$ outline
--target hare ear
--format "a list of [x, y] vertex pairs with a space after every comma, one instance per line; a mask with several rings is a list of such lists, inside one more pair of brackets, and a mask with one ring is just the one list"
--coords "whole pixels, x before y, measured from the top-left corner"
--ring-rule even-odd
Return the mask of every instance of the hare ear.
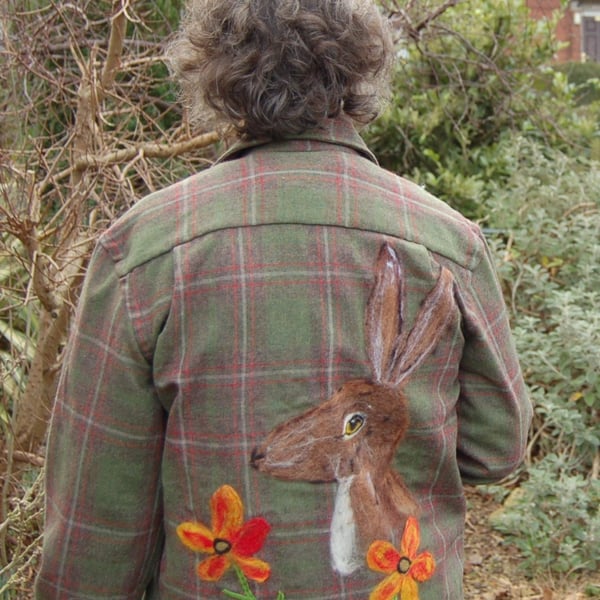
[[454, 301], [453, 288], [453, 274], [443, 266], [440, 275], [436, 284], [426, 297], [417, 315], [414, 327], [395, 349], [389, 382], [397, 385], [403, 382], [423, 361], [433, 350], [444, 332], [453, 312]]
[[402, 271], [397, 255], [393, 249], [388, 243], [384, 243], [380, 250], [376, 264], [375, 282], [367, 304], [365, 326], [366, 348], [375, 380], [380, 383], [391, 363], [397, 341], [402, 324]]

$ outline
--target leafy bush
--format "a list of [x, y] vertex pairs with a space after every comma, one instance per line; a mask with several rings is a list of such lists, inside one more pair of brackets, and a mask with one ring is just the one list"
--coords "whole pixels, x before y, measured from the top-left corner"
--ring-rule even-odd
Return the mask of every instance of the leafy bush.
[[555, 573], [564, 578], [578, 570], [594, 570], [598, 563], [598, 498], [600, 375], [600, 167], [593, 159], [600, 130], [596, 103], [583, 104], [581, 92], [591, 79], [579, 79], [550, 65], [556, 48], [553, 38], [554, 22], [532, 22], [523, 3], [513, 0], [475, 0], [448, 11], [422, 35], [406, 38], [395, 82], [394, 95], [386, 114], [364, 134], [384, 165], [411, 178], [485, 226], [498, 256], [498, 267], [512, 315], [515, 337], [535, 413], [526, 463], [516, 501], [509, 503], [495, 524], [521, 552], [529, 574]]
[[488, 206], [492, 208], [490, 220], [495, 235], [492, 240], [498, 256], [498, 267], [512, 313], [514, 333], [530, 394], [535, 406], [535, 415], [529, 449], [527, 479], [495, 524], [524, 555], [524, 565], [531, 573], [554, 572], [564, 576], [581, 569], [593, 570], [598, 566], [600, 486], [597, 472], [600, 461], [600, 231], [600, 169], [598, 164], [556, 151], [519, 137], [502, 146], [499, 158], [506, 164], [510, 175], [503, 184], [489, 183], [486, 189]]
[[569, 83], [576, 86], [576, 95], [575, 99], [578, 104], [589, 104], [593, 102], [600, 102], [600, 63], [596, 62], [570, 62], [555, 66], [557, 71], [565, 74]]
[[600, 562], [600, 480], [588, 480], [579, 474], [568, 475], [569, 468], [564, 458], [550, 453], [541, 462], [529, 469], [529, 478], [507, 502], [508, 508], [497, 515], [492, 521], [496, 528], [505, 534], [520, 551], [523, 558], [522, 567], [530, 573], [543, 576], [552, 573], [566, 576], [579, 571], [597, 572]]
[[385, 167], [408, 176], [472, 218], [484, 218], [488, 210], [480, 202], [485, 181], [506, 178], [508, 169], [499, 158], [495, 147], [514, 132], [521, 132], [548, 145], [564, 148], [577, 144], [577, 153], [589, 153], [592, 139], [598, 130], [597, 114], [592, 110], [575, 110], [576, 86], [569, 84], [567, 76], [552, 69], [552, 60], [557, 48], [554, 32], [555, 21], [533, 21], [523, 0], [475, 0], [461, 3], [446, 12], [425, 30], [414, 32], [404, 23], [406, 32], [400, 48], [391, 101], [384, 115], [366, 131], [366, 139]]

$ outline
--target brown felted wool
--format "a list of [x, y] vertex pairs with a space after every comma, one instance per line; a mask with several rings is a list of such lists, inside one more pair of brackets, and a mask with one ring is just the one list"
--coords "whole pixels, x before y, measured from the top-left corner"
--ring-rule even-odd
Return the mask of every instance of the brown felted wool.
[[441, 267], [439, 279], [422, 304], [412, 329], [406, 333], [403, 328], [403, 307], [405, 303], [401, 265], [393, 248], [385, 242], [381, 247], [375, 268], [375, 282], [366, 307], [365, 326], [366, 349], [372, 370], [373, 380], [353, 380], [346, 383], [327, 401], [275, 428], [252, 453], [252, 464], [260, 471], [281, 479], [320, 482], [337, 481], [339, 485], [331, 528], [331, 548], [334, 567], [343, 574], [351, 574], [362, 561], [369, 544], [376, 539], [394, 541], [403, 530], [407, 517], [418, 515], [418, 506], [399, 474], [392, 470], [391, 465], [395, 450], [404, 436], [409, 424], [407, 402], [402, 387], [410, 375], [434, 349], [453, 312], [453, 276], [447, 269]]

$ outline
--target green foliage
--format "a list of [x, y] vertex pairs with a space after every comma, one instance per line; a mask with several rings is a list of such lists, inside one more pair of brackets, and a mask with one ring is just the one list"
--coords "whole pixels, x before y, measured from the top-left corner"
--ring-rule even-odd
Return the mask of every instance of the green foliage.
[[[600, 319], [600, 174], [597, 164], [542, 147], [523, 138], [516, 138], [503, 146], [500, 158], [512, 173], [502, 185], [492, 181], [487, 187], [488, 205], [493, 206], [489, 218], [491, 226], [508, 236], [499, 269], [506, 284], [515, 320], [515, 331], [525, 341], [520, 349], [528, 373], [542, 391], [533, 390], [538, 394], [550, 393], [574, 404], [589, 407], [591, 418], [594, 409], [600, 409]], [[536, 351], [532, 353], [532, 344], [528, 341], [532, 331], [544, 332]]]
[[493, 517], [492, 522], [520, 551], [523, 558], [522, 568], [532, 575], [544, 576], [548, 573], [567, 575], [582, 571], [596, 572], [600, 564], [600, 480], [589, 480], [578, 474], [570, 475], [568, 461], [562, 456], [548, 454], [541, 462], [529, 469], [529, 478], [507, 502], [508, 508]]
[[553, 572], [565, 576], [577, 570], [597, 568], [598, 562], [600, 484], [594, 475], [600, 444], [600, 255], [600, 169], [598, 164], [551, 149], [521, 137], [516, 137], [499, 148], [499, 157], [510, 174], [502, 184], [490, 182], [486, 188], [491, 224], [497, 234], [492, 241], [498, 255], [498, 267], [512, 313], [514, 333], [526, 380], [535, 409], [527, 477], [517, 494], [518, 501], [507, 503], [506, 509], [494, 523], [523, 554], [525, 568], [534, 573]]
[[555, 66], [556, 70], [566, 75], [569, 84], [576, 86], [576, 93], [575, 97], [577, 104], [590, 104], [594, 102], [600, 102], [600, 63], [596, 62], [586, 62], [584, 63], [570, 62]]
[[410, 177], [472, 218], [483, 218], [487, 208], [481, 204], [481, 192], [486, 180], [505, 178], [506, 166], [497, 159], [496, 145], [513, 132], [522, 132], [551, 146], [566, 147], [576, 138], [578, 145], [587, 147], [598, 128], [597, 116], [592, 113], [564, 109], [573, 105], [577, 90], [562, 73], [555, 72], [550, 65], [557, 48], [553, 33], [555, 21], [534, 21], [522, 0], [475, 0], [461, 3], [449, 10], [415, 40], [408, 37], [401, 43], [391, 102], [385, 113], [366, 132], [366, 139], [385, 167]]

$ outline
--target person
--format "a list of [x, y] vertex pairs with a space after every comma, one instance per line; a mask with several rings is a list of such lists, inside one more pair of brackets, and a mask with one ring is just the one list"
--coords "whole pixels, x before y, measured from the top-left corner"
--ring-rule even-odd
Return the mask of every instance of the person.
[[[99, 238], [88, 268], [59, 382], [47, 451], [46, 518], [42, 558], [34, 592], [37, 600], [100, 598], [181, 600], [219, 597], [225, 589], [241, 593], [236, 576], [246, 581], [256, 598], [335, 599], [414, 597], [437, 600], [462, 598], [465, 485], [498, 480], [513, 471], [523, 458], [531, 412], [491, 254], [479, 228], [417, 185], [380, 167], [358, 133], [375, 118], [387, 96], [394, 52], [386, 21], [370, 0], [189, 0], [177, 37], [169, 47], [169, 61], [192, 117], [236, 133], [237, 140], [212, 166], [139, 201]], [[375, 262], [384, 243], [398, 256], [405, 299], [401, 317], [409, 328], [443, 270], [451, 275], [452, 297], [435, 346], [405, 384], [409, 425], [394, 455], [394, 465], [417, 508], [393, 540], [374, 540], [363, 565], [346, 574], [333, 568], [330, 553], [330, 525], [340, 482], [292, 481], [271, 476], [253, 467], [259, 447], [271, 430], [322, 403], [348, 380], [371, 377], [363, 329], [365, 309], [373, 286]], [[344, 434], [354, 435], [365, 415], [346, 420]], [[342, 536], [353, 528], [352, 520], [337, 525]], [[309, 434], [293, 447], [301, 453]]]

